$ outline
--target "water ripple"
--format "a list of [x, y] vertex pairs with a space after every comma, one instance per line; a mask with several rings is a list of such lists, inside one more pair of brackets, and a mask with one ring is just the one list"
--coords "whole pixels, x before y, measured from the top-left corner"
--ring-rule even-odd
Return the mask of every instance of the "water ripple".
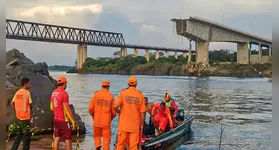
[[[185, 143], [175, 149], [218, 149], [220, 129], [220, 123], [226, 124], [226, 128], [224, 132], [224, 136], [222, 141], [224, 149], [272, 149], [271, 141], [272, 105], [272, 84], [264, 78], [258, 78], [242, 79], [226, 77], [214, 77], [206, 78], [184, 77], [154, 76], [138, 76], [138, 89], [142, 91], [152, 102], [162, 101], [164, 92], [169, 92], [176, 101], [180, 108], [184, 108], [186, 114], [191, 114], [195, 116], [192, 129], [193, 133], [193, 138], [191, 144]], [[67, 90], [70, 96], [70, 101], [75, 107], [77, 113], [80, 114], [88, 129], [86, 135], [85, 139], [81, 144], [82, 149], [90, 149], [94, 147], [92, 135], [93, 130], [91, 117], [88, 113], [88, 106], [91, 98], [94, 92], [100, 89], [102, 79], [108, 79], [111, 83], [111, 91], [116, 98], [121, 90], [127, 87], [127, 80], [129, 76], [111, 75], [84, 75], [66, 74], [69, 84]], [[115, 118], [112, 123], [113, 134], [112, 141], [114, 144], [117, 128], [118, 118]], [[50, 72], [52, 76], [56, 78], [61, 75], [61, 72]], [[113, 148], [112, 143], [111, 148]]]

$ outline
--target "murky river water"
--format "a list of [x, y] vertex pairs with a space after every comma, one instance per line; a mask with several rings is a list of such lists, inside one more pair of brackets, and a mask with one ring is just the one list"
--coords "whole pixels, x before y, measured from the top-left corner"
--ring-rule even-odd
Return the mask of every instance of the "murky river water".
[[[202, 78], [174, 77], [142, 76], [138, 76], [138, 87], [150, 100], [154, 102], [162, 100], [162, 97], [165, 92], [170, 92], [172, 97], [177, 101], [178, 105], [186, 110], [186, 114], [191, 114], [195, 116], [192, 127], [192, 133], [190, 141], [185, 137], [181, 139], [177, 150], [192, 149], [217, 149], [219, 143], [221, 123], [225, 124], [226, 127], [223, 133], [222, 146], [223, 149], [272, 149], [271, 139], [272, 133], [271, 127], [272, 119], [272, 83], [268, 82], [266, 78], [261, 78], [243, 79], [218, 77]], [[120, 90], [124, 89], [127, 85], [127, 80], [129, 76], [115, 75], [89, 75], [67, 74], [60, 72], [49, 72], [55, 78], [61, 75], [66, 75], [68, 79], [69, 83], [67, 90], [70, 96], [70, 102], [74, 105], [77, 112], [85, 123], [87, 128], [87, 132], [84, 140], [81, 144], [81, 148], [85, 150], [90, 149], [94, 147], [92, 135], [92, 121], [91, 117], [88, 113], [88, 105], [94, 91], [99, 90], [103, 79], [107, 79], [111, 81], [111, 91], [116, 98]], [[112, 122], [113, 134], [111, 148], [113, 148], [114, 138], [116, 134], [118, 117]]]

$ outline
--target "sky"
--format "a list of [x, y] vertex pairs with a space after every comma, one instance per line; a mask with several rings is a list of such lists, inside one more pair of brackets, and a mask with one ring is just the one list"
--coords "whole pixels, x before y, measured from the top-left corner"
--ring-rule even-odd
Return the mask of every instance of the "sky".
[[[189, 44], [187, 38], [178, 37], [174, 31], [174, 25], [170, 20], [173, 18], [179, 18], [186, 19], [192, 16], [197, 16], [215, 21], [266, 38], [272, 39], [272, 0], [171, 0], [79, 0], [13, 0], [6, 4], [6, 18], [20, 20], [83, 28], [116, 32], [122, 33], [126, 43], [132, 44], [189, 49]], [[6, 51], [16, 48], [35, 62], [45, 62], [49, 65], [73, 65], [77, 56], [77, 45], [27, 41], [13, 40], [6, 40]], [[115, 51], [119, 51], [119, 48], [115, 48], [88, 46], [88, 57], [96, 58], [97, 57], [111, 57]], [[236, 51], [236, 44], [228, 43], [210, 43], [210, 50], [217, 49], [231, 49]], [[133, 50], [128, 48], [128, 54], [132, 54]], [[144, 51], [140, 49], [139, 54], [143, 55]]]

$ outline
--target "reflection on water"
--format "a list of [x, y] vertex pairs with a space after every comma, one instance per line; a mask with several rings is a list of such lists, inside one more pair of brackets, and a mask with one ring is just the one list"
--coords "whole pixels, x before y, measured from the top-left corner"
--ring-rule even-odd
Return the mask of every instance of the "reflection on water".
[[[220, 123], [226, 124], [226, 128], [223, 134], [222, 148], [227, 149], [272, 149], [271, 143], [272, 99], [272, 85], [267, 78], [256, 78], [248, 79], [226, 78], [225, 77], [219, 78], [215, 77], [205, 78], [173, 77], [138, 76], [138, 87], [151, 101], [155, 102], [163, 100], [163, 93], [170, 92], [172, 97], [177, 101], [178, 105], [186, 110], [186, 114], [191, 114], [195, 116], [192, 127], [193, 135], [192, 144], [183, 142], [175, 146], [177, 150], [192, 149], [218, 149], [220, 130]], [[81, 148], [85, 150], [90, 149], [94, 147], [92, 135], [92, 121], [91, 117], [88, 113], [88, 105], [94, 91], [99, 90], [102, 79], [107, 79], [111, 81], [111, 91], [116, 97], [120, 91], [127, 86], [127, 80], [129, 76], [113, 75], [87, 75], [67, 74], [59, 72], [50, 72], [54, 79], [63, 74], [66, 75], [69, 81], [69, 85], [67, 90], [70, 96], [70, 102], [74, 105], [77, 112], [85, 123], [87, 128], [87, 132], [84, 140], [81, 144]], [[111, 148], [113, 148], [113, 144], [115, 140], [118, 118], [115, 118], [112, 123], [112, 137]], [[182, 138], [181, 141], [186, 140]]]

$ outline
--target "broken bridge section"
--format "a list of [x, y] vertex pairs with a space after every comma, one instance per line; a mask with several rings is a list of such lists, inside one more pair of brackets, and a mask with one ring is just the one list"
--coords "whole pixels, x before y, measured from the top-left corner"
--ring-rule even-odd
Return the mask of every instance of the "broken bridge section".
[[[208, 54], [209, 46], [210, 42], [226, 42], [237, 43], [237, 62], [241, 64], [256, 63], [265, 63], [271, 56], [272, 41], [268, 39], [242, 31], [233, 28], [216, 22], [198, 17], [191, 17], [188, 19], [172, 19], [171, 21], [176, 22], [176, 31], [178, 35], [183, 36], [187, 38], [196, 42], [196, 61], [208, 64], [209, 60], [208, 59]], [[253, 43], [259, 46], [258, 51], [258, 56], [256, 57], [251, 55], [251, 47]], [[264, 47], [269, 49], [269, 56], [262, 56], [262, 48]], [[250, 49], [249, 47], [250, 44]]]

